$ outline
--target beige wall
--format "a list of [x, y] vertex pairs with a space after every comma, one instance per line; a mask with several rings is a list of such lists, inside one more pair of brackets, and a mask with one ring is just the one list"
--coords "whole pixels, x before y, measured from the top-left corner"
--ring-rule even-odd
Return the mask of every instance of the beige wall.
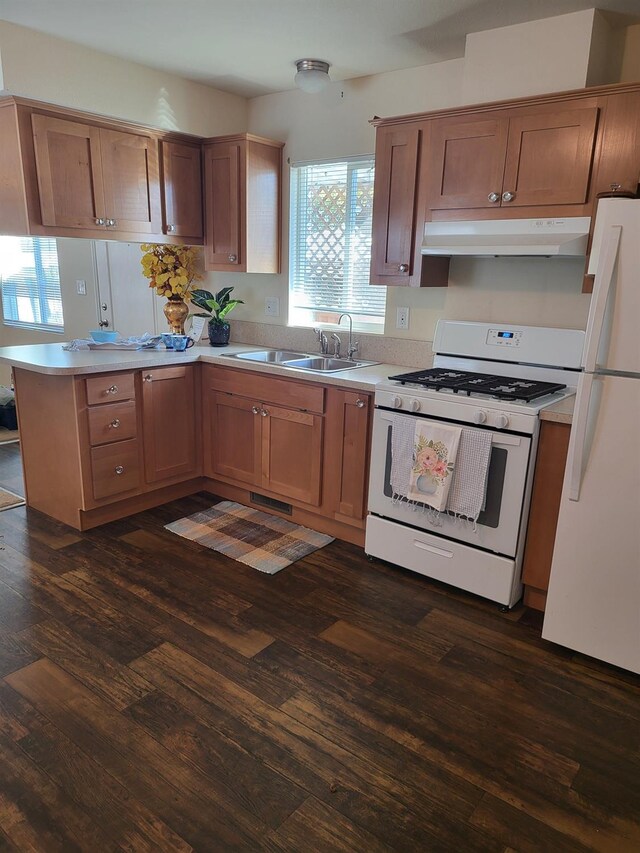
[[640, 81], [640, 24], [626, 28], [625, 36], [620, 80], [623, 82], [635, 82]]
[[[168, 129], [206, 136], [241, 132], [247, 128], [247, 103], [246, 99], [93, 50], [16, 25], [0, 21], [0, 53], [4, 89], [13, 94]], [[151, 27], [149, 37], [159, 37]], [[162, 40], [158, 49], [165, 49]]]
[[[63, 306], [64, 334], [36, 331], [7, 326], [0, 322], [0, 346], [8, 346], [38, 343], [58, 343], [78, 337], [85, 337], [90, 329], [96, 328], [97, 316], [97, 290], [92, 241], [76, 239], [58, 239], [57, 244]], [[83, 296], [77, 295], [75, 281], [82, 278], [86, 283], [87, 294]], [[10, 369], [0, 364], [0, 384], [7, 384]]]

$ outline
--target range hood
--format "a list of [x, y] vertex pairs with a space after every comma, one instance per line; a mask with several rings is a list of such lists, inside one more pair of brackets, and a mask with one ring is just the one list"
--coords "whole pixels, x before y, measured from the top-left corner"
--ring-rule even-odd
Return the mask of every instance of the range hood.
[[424, 238], [421, 251], [423, 255], [438, 256], [460, 256], [483, 257], [499, 256], [542, 257], [577, 257], [586, 255], [590, 221], [590, 217], [564, 217], [566, 218], [462, 221], [441, 221], [425, 223]]

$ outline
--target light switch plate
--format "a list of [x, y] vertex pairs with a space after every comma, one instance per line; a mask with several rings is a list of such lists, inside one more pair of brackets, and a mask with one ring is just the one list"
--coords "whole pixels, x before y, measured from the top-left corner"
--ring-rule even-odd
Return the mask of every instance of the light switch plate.
[[76, 289], [78, 295], [87, 295], [86, 284], [86, 280], [76, 280]]
[[265, 315], [268, 316], [277, 317], [280, 315], [279, 298], [275, 297], [265, 297]]

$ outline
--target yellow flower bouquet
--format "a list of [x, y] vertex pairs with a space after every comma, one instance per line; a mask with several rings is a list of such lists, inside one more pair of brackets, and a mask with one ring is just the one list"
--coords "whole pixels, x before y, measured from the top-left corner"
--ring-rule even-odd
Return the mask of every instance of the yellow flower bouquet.
[[199, 251], [197, 247], [182, 245], [142, 244], [141, 249], [143, 255], [141, 262], [144, 277], [150, 279], [149, 286], [155, 288], [157, 295], [169, 298], [180, 298], [188, 302], [193, 283], [204, 278], [197, 270], [197, 265], [199, 258]]

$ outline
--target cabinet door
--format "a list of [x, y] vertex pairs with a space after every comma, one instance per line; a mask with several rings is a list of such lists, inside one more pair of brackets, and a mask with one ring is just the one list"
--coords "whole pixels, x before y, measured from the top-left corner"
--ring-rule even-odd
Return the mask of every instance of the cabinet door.
[[325, 463], [325, 476], [327, 480], [327, 487], [335, 494], [334, 511], [340, 520], [362, 522], [366, 514], [369, 459], [369, 445], [371, 406], [371, 396], [360, 392], [344, 391], [331, 388], [329, 392], [328, 420], [336, 450]]
[[434, 122], [431, 141], [431, 170], [428, 206], [432, 209], [479, 208], [499, 207], [502, 190], [508, 127], [508, 118], [467, 121], [444, 119]]
[[32, 114], [32, 123], [42, 222], [46, 226], [95, 230], [98, 220], [106, 217], [101, 164], [101, 149], [100, 130], [92, 126], [38, 114]]
[[208, 410], [210, 437], [208, 443], [208, 457], [205, 462], [205, 473], [211, 476], [218, 475], [251, 485], [258, 485], [260, 481], [261, 435], [261, 406], [253, 400], [222, 392], [209, 391]]
[[200, 147], [168, 141], [162, 141], [162, 161], [163, 167], [162, 186], [164, 211], [163, 232], [168, 235], [202, 241], [203, 235], [201, 152]]
[[412, 274], [413, 262], [413, 238], [415, 230], [415, 207], [420, 129], [416, 127], [382, 127], [377, 131], [373, 214], [371, 280], [382, 279], [381, 283], [386, 284], [385, 277], [408, 277]]
[[275, 407], [268, 404], [263, 404], [260, 419], [262, 426], [262, 486], [274, 493], [316, 506], [320, 505], [322, 466], [323, 417], [304, 412]]
[[194, 382], [194, 369], [191, 365], [151, 369], [142, 372], [142, 411], [145, 476], [146, 482], [153, 483], [180, 478], [185, 480], [197, 475], [196, 400]]
[[157, 234], [161, 233], [159, 179], [157, 142], [148, 137], [108, 130], [100, 130], [103, 168], [104, 194], [108, 231], [129, 232], [144, 234]]
[[245, 144], [241, 142], [235, 143], [222, 143], [205, 146], [205, 260], [207, 268], [238, 270], [243, 264], [241, 245], [242, 194], [243, 170]]
[[503, 187], [502, 205], [512, 207], [539, 205], [584, 204], [587, 200], [594, 149], [598, 109], [594, 107], [586, 109], [564, 109], [542, 114], [524, 115], [510, 119]]

